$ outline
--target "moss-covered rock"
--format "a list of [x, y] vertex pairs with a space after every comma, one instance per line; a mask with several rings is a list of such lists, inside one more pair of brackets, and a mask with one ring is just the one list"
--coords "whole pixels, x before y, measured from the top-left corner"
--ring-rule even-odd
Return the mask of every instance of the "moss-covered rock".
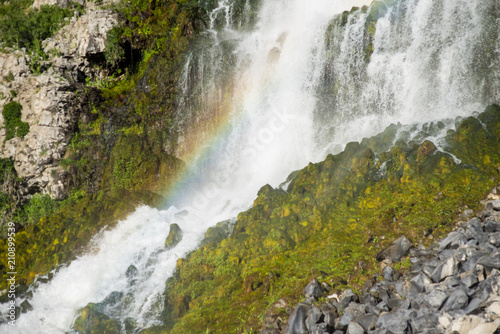
[[[359, 143], [349, 143], [341, 154], [328, 156], [323, 162], [312, 164], [296, 172], [286, 191], [266, 185], [260, 190], [252, 208], [239, 214], [232, 233], [228, 238], [207, 243], [178, 262], [175, 275], [167, 281], [164, 320], [171, 333], [203, 333], [208, 329], [213, 332], [240, 333], [245, 330], [258, 329], [267, 307], [282, 298], [294, 303], [299, 300], [304, 286], [313, 275], [331, 284], [337, 289], [347, 285], [354, 288], [359, 287], [365, 279], [370, 278], [377, 268], [375, 254], [403, 234], [413, 243], [429, 243], [428, 235], [440, 236], [449, 229], [453, 220], [465, 206], [473, 208], [495, 183], [500, 162], [500, 142], [497, 135], [500, 112], [495, 105], [477, 117], [464, 120], [447, 138], [456, 155], [465, 163], [457, 164], [450, 154], [439, 151], [431, 141], [409, 144], [398, 140], [389, 150], [381, 137], [394, 142], [396, 126], [389, 127], [383, 134]], [[489, 122], [484, 126], [479, 126], [482, 119]], [[214, 232], [208, 231], [207, 238]]]
[[80, 316], [76, 320], [74, 325], [74, 329], [79, 333], [86, 334], [116, 334], [120, 333], [120, 325], [118, 321], [110, 318], [106, 315], [100, 312], [99, 307], [95, 304], [89, 303], [82, 311]]
[[178, 224], [174, 223], [170, 225], [170, 228], [169, 233], [165, 242], [165, 247], [166, 249], [170, 249], [176, 246], [182, 239], [183, 233]]

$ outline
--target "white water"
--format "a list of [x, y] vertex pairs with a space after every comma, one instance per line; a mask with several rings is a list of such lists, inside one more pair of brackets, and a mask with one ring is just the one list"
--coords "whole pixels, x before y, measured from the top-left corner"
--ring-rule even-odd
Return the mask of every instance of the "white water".
[[[66, 333], [78, 315], [78, 311], [90, 302], [100, 302], [115, 290], [133, 297], [130, 303], [125, 302], [126, 296], [116, 306], [104, 309], [109, 315], [123, 320], [128, 317], [135, 319], [139, 328], [152, 325], [162, 306], [161, 296], [167, 277], [172, 274], [177, 259], [196, 247], [207, 228], [221, 221], [235, 217], [251, 205], [259, 188], [267, 183], [277, 187], [291, 171], [304, 167], [310, 161], [323, 160], [325, 152], [337, 152], [348, 141], [357, 140], [376, 133], [392, 122], [407, 123], [467, 115], [489, 103], [500, 100], [498, 85], [486, 91], [482, 86], [470, 84], [467, 78], [475, 76], [471, 62], [476, 44], [482, 34], [481, 22], [487, 7], [498, 0], [480, 1], [486, 5], [472, 5], [464, 0], [429, 1], [421, 0], [401, 1], [405, 7], [391, 12], [377, 23], [374, 52], [368, 65], [361, 58], [362, 27], [365, 14], [357, 14], [338, 36], [332, 37], [337, 43], [332, 48], [325, 49], [325, 30], [334, 15], [353, 6], [355, 1], [316, 0], [306, 4], [302, 1], [264, 1], [255, 30], [244, 32], [226, 29], [209, 31], [215, 44], [233, 42], [233, 108], [228, 129], [212, 146], [204, 158], [194, 161], [189, 181], [176, 199], [176, 206], [162, 211], [143, 206], [110, 231], [103, 232], [94, 238], [92, 251], [59, 270], [50, 283], [40, 284], [29, 301], [35, 310], [20, 316], [14, 329], [3, 325], [0, 332], [19, 333]], [[210, 49], [196, 80], [206, 80], [200, 105], [207, 105], [211, 94], [223, 95], [214, 74], [230, 65], [217, 63], [218, 48]], [[332, 103], [323, 101], [324, 92], [319, 93], [326, 72], [331, 70], [340, 84], [337, 99]], [[185, 234], [181, 243], [168, 252], [163, 247], [171, 223], [178, 223]], [[229, 12], [227, 1], [220, 0], [220, 9], [212, 14], [212, 21], [221, 20], [230, 26], [230, 19], [216, 16]], [[125, 274], [129, 265], [134, 265], [139, 273], [134, 284]], [[498, 70], [499, 39], [492, 43]], [[408, 19], [390, 24], [388, 15], [403, 16]], [[189, 86], [188, 61], [182, 90]], [[458, 22], [459, 30], [449, 21]], [[324, 116], [318, 117], [318, 110], [322, 110]], [[434, 8], [441, 3], [442, 11]], [[434, 49], [440, 43], [439, 52]]]

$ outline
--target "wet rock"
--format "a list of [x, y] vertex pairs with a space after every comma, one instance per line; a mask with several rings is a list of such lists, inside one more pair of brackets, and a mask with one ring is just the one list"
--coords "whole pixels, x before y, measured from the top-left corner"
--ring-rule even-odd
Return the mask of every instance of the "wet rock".
[[304, 296], [307, 297], [312, 297], [316, 299], [320, 298], [322, 294], [322, 290], [321, 286], [316, 278], [315, 277], [312, 281], [307, 284], [304, 290]]
[[73, 327], [76, 331], [84, 333], [107, 333], [111, 334], [120, 333], [120, 327], [119, 322], [102, 313], [101, 312], [96, 304], [90, 302], [82, 311], [80, 315], [75, 322]]
[[408, 252], [412, 246], [411, 242], [404, 236], [399, 238], [386, 248], [377, 254], [376, 259], [380, 261], [387, 259], [391, 260], [393, 262], [399, 261], [400, 259], [408, 254]]
[[169, 233], [165, 242], [165, 247], [166, 249], [170, 249], [176, 246], [182, 239], [183, 233], [178, 224], [174, 223], [170, 225], [170, 228]]
[[289, 319], [287, 333], [290, 334], [308, 334], [308, 330], [305, 323], [308, 316], [309, 311], [311, 308], [311, 306], [300, 302], [292, 313]]
[[22, 308], [22, 313], [25, 313], [29, 311], [32, 311], [33, 309], [32, 305], [27, 301], [29, 300], [25, 300], [20, 304], [21, 310]]
[[139, 274], [138, 270], [134, 265], [130, 265], [127, 269], [126, 274], [125, 272], [126, 277], [131, 278], [133, 278]]

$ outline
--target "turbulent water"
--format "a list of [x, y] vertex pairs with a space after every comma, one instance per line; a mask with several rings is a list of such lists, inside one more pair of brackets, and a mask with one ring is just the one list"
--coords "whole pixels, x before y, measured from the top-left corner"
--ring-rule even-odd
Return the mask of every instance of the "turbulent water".
[[[90, 302], [101, 303], [105, 313], [119, 320], [133, 319], [140, 329], [155, 324], [155, 316], [162, 310], [162, 294], [166, 278], [172, 274], [177, 259], [196, 247], [207, 228], [223, 220], [233, 219], [251, 205], [259, 188], [267, 183], [276, 188], [294, 170], [304, 167], [310, 161], [320, 161], [328, 152], [337, 153], [348, 142], [375, 134], [391, 123], [407, 124], [465, 116], [481, 110], [488, 104], [500, 101], [500, 5], [498, 0], [467, 1], [463, 0], [399, 0], [379, 13], [380, 18], [367, 30], [371, 9], [353, 12], [344, 23], [338, 14], [354, 5], [362, 5], [363, 1], [317, 0], [308, 2], [263, 0], [256, 15], [247, 1], [243, 12], [254, 17], [235, 19], [231, 1], [221, 0], [211, 14], [209, 28], [187, 57], [180, 83], [179, 110], [186, 114], [185, 131], [179, 138], [181, 148], [194, 153], [189, 161], [191, 168], [171, 201], [176, 204], [162, 211], [143, 206], [110, 231], [103, 231], [93, 239], [91, 251], [57, 272], [48, 283], [39, 282], [32, 287], [33, 296], [29, 301], [34, 310], [20, 316], [16, 328], [0, 327], [0, 332], [19, 333], [64, 333], [69, 331], [80, 310]], [[171, 250], [164, 250], [164, 243], [171, 223], [177, 223], [185, 233], [181, 243]]]

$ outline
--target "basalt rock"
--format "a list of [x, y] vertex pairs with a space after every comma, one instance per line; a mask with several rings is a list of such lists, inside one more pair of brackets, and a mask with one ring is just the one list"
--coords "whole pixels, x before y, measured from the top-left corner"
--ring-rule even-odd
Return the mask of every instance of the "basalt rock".
[[[387, 265], [383, 270], [385, 281], [378, 282], [358, 298], [351, 290], [344, 291], [340, 296], [340, 304], [341, 316], [332, 323], [328, 316], [310, 318], [311, 322], [306, 333], [317, 333], [310, 330], [323, 322], [330, 329], [327, 333], [366, 333], [370, 334], [383, 333], [442, 333], [446, 334], [467, 333], [496, 333], [500, 327], [500, 272], [498, 268], [500, 256], [498, 245], [484, 241], [478, 242], [476, 246], [469, 246], [466, 241], [476, 240], [483, 232], [489, 237], [497, 233], [492, 221], [471, 218], [456, 231], [450, 233], [443, 239], [429, 249], [411, 253], [413, 266], [399, 278], [394, 276], [395, 270]], [[469, 234], [465, 238], [464, 231], [476, 231]], [[387, 248], [401, 244], [399, 240]], [[489, 205], [490, 211], [495, 209]]]

